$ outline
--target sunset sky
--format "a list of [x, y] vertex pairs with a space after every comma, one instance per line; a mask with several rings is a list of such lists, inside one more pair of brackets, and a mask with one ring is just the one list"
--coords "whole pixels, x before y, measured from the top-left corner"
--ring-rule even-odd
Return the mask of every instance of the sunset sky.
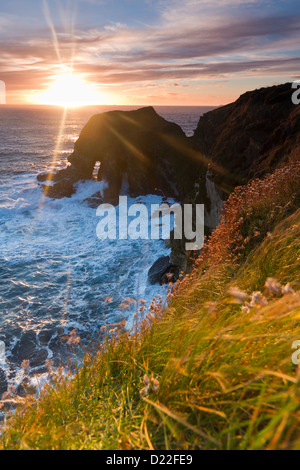
[[243, 1], [239, 0], [47, 0], [0, 0], [0, 79], [6, 83], [8, 104], [68, 104], [177, 105], [221, 105], [235, 100], [243, 92], [264, 86], [287, 82], [300, 77], [300, 0]]

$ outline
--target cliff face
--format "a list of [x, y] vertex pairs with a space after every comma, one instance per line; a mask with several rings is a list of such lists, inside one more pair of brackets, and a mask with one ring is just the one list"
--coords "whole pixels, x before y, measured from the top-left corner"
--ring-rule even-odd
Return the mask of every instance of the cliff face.
[[[205, 178], [205, 167], [196, 157], [189, 140], [178, 125], [167, 121], [158, 115], [153, 108], [149, 107], [130, 112], [114, 111], [93, 116], [83, 129], [75, 145], [74, 152], [69, 158], [70, 166], [50, 177], [55, 184], [46, 189], [47, 195], [51, 197], [59, 197], [70, 196], [74, 191], [74, 185], [78, 180], [91, 179], [96, 162], [100, 162], [100, 167], [97, 180], [105, 182], [103, 196], [105, 201], [118, 199], [122, 190], [132, 197], [160, 192], [169, 197], [173, 197], [181, 201], [192, 198], [194, 194], [194, 182]], [[38, 180], [45, 181], [50, 175], [41, 175]]]
[[105, 182], [103, 200], [116, 200], [122, 190], [132, 197], [159, 192], [183, 202], [202, 202], [209, 206], [210, 202], [207, 196], [207, 183], [206, 174], [225, 193], [229, 193], [238, 185], [246, 183], [254, 177], [261, 176], [271, 171], [290, 160], [296, 147], [300, 145], [300, 106], [295, 106], [292, 102], [293, 91], [290, 83], [245, 93], [235, 102], [207, 113], [201, 117], [193, 137], [187, 138], [179, 126], [162, 118], [150, 107], [128, 112], [114, 111], [93, 116], [83, 129], [75, 145], [74, 152], [69, 158], [70, 166], [52, 175], [40, 175], [38, 178], [41, 183], [49, 179], [54, 183], [44, 190], [49, 197], [65, 197], [73, 194], [75, 183], [83, 179], [91, 179], [96, 162], [101, 164], [97, 180]]
[[[97, 180], [104, 182], [102, 194], [96, 195], [92, 202], [97, 205], [103, 202], [117, 203], [120, 193], [135, 197], [146, 194], [162, 194], [167, 197], [171, 197], [182, 203], [201, 203], [205, 205], [205, 222], [207, 235], [216, 227], [222, 206], [222, 202], [236, 186], [246, 183], [254, 177], [259, 177], [298, 157], [295, 148], [300, 146], [300, 106], [295, 106], [292, 102], [293, 87], [289, 83], [246, 93], [233, 103], [214, 110], [201, 117], [193, 137], [188, 138], [177, 124], [171, 123], [159, 116], [152, 107], [144, 108], [134, 111], [115, 111], [99, 114], [92, 117], [83, 129], [76, 143], [67, 168], [50, 175], [39, 175], [38, 180], [43, 183], [47, 180], [52, 181], [52, 186], [44, 186], [45, 193], [50, 197], [57, 198], [71, 196], [74, 192], [78, 181], [92, 178], [96, 163], [101, 162]], [[171, 263], [183, 266], [185, 260], [184, 240], [172, 240], [171, 244], [172, 250]]]
[[236, 102], [209, 112], [201, 117], [194, 135], [191, 139], [196, 149], [207, 157], [209, 161], [213, 179], [219, 188], [228, 193], [237, 185], [244, 184], [254, 177], [261, 176], [273, 170], [277, 167], [287, 162], [292, 156], [295, 147], [300, 146], [300, 106], [295, 106], [292, 102], [292, 87], [290, 82], [282, 85], [261, 89], [246, 93], [239, 98]]

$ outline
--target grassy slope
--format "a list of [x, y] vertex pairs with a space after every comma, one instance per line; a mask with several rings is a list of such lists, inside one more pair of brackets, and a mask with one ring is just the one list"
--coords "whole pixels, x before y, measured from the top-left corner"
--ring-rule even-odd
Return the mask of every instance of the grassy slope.
[[[73, 380], [67, 382], [60, 379], [55, 386], [47, 389], [36, 403], [29, 403], [12, 418], [0, 441], [0, 448], [5, 449], [262, 449], [300, 448], [300, 372], [291, 360], [293, 342], [300, 339], [300, 279], [299, 264], [300, 242], [300, 212], [285, 199], [287, 210], [269, 220], [269, 210], [260, 224], [273, 235], [260, 234], [245, 244], [242, 257], [222, 256], [222, 261], [213, 264], [203, 261], [181, 283], [167, 311], [159, 309], [151, 326], [146, 320], [138, 335], [129, 337], [125, 332], [116, 340], [111, 340], [101, 347], [96, 358], [86, 357], [85, 364]], [[236, 286], [250, 294], [259, 289], [267, 299], [267, 305], [243, 311], [236, 297], [228, 294], [229, 288]], [[264, 289], [265, 281], [270, 277], [275, 278], [283, 284], [290, 282], [296, 293], [272, 295]], [[144, 374], [159, 381], [158, 391], [151, 387], [147, 396], [139, 392], [145, 387]], [[253, 212], [239, 230], [250, 230], [257, 217]], [[261, 207], [257, 207], [259, 218], [263, 217]]]

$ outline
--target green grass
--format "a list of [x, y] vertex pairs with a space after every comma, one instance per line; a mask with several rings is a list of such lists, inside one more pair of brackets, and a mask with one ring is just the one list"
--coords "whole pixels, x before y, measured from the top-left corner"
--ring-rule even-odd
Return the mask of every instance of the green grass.
[[[299, 266], [300, 244], [300, 209], [277, 224], [272, 233], [257, 244], [243, 261], [225, 261], [217, 267], [197, 268], [184, 279], [167, 310], [160, 309], [151, 325], [145, 322], [136, 336], [124, 333], [102, 345], [96, 356], [86, 355], [84, 365], [72, 379], [58, 378], [54, 386], [48, 386], [37, 401], [31, 399], [20, 407], [10, 419], [0, 439], [0, 449], [252, 449], [300, 449], [300, 372], [291, 360], [293, 342], [300, 339], [300, 277]], [[267, 305], [244, 312], [227, 290], [235, 285], [250, 295], [255, 291], [261, 291], [268, 300]], [[268, 277], [274, 277], [284, 285], [291, 281], [295, 294], [272, 296], [265, 292], [264, 284]], [[145, 374], [159, 381], [158, 391], [152, 387], [147, 395], [142, 395]]]

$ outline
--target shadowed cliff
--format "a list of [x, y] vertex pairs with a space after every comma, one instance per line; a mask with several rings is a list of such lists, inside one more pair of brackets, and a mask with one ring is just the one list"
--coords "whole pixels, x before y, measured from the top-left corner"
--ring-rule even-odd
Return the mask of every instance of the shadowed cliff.
[[261, 176], [292, 160], [295, 150], [300, 144], [300, 106], [295, 106], [292, 102], [292, 95], [294, 91], [290, 82], [282, 85], [265, 88], [245, 93], [235, 102], [207, 113], [201, 117], [194, 135], [191, 139], [196, 149], [204, 154], [210, 162], [211, 171], [214, 182], [227, 193], [232, 191], [235, 186], [246, 183], [252, 178]]
[[[74, 152], [69, 158], [70, 166], [50, 176], [54, 184], [45, 190], [49, 197], [63, 197], [72, 195], [75, 190], [73, 185], [80, 180], [92, 178], [96, 163], [100, 161], [100, 168], [98, 174], [98, 180], [103, 182], [102, 198], [106, 201], [116, 201], [121, 193], [136, 197], [142, 195], [159, 193], [181, 201], [194, 198], [194, 182], [201, 179], [205, 187], [205, 167], [192, 147], [189, 140], [178, 125], [167, 121], [158, 115], [152, 107], [131, 111], [115, 111], [94, 115], [83, 129], [75, 145]], [[50, 175], [41, 175], [37, 178], [42, 182], [48, 179]]]
[[[205, 218], [206, 234], [210, 233], [218, 225], [222, 204], [235, 187], [247, 183], [252, 179], [269, 173], [289, 162], [296, 161], [299, 157], [297, 149], [300, 145], [300, 106], [295, 106], [292, 102], [292, 83], [252, 91], [244, 94], [235, 102], [209, 112], [201, 117], [193, 137], [188, 138], [177, 124], [171, 123], [160, 117], [152, 107], [148, 107], [133, 111], [112, 111], [93, 116], [84, 127], [76, 143], [67, 168], [50, 175], [38, 175], [39, 182], [52, 181], [52, 186], [44, 185], [44, 191], [47, 196], [55, 198], [70, 197], [76, 190], [76, 183], [83, 179], [92, 179], [95, 166], [99, 161], [98, 180], [103, 182], [102, 189], [89, 201], [96, 206], [102, 202], [117, 204], [119, 196], [123, 194], [135, 197], [147, 194], [158, 194], [173, 198], [182, 203], [201, 203], [205, 205]], [[171, 261], [178, 266], [184, 267], [186, 261], [185, 240], [171, 240], [172, 252]]]
[[236, 102], [213, 110], [201, 117], [193, 137], [188, 138], [177, 124], [171, 123], [160, 117], [152, 107], [143, 108], [135, 111], [112, 111], [93, 116], [84, 127], [75, 145], [73, 154], [68, 158], [70, 166], [52, 175], [41, 175], [37, 178], [41, 183], [50, 180], [55, 184], [45, 189], [47, 196], [56, 198], [70, 196], [75, 192], [74, 186], [78, 181], [91, 178], [97, 161], [101, 164], [98, 174], [98, 180], [103, 182], [102, 200], [115, 200], [123, 193], [134, 197], [158, 192], [168, 197], [173, 197], [181, 202], [201, 202], [209, 204], [206, 175], [208, 175], [223, 192], [228, 194], [238, 185], [246, 183], [253, 178], [262, 176], [292, 160], [295, 150], [300, 144], [300, 106], [295, 106], [292, 102], [292, 88], [291, 83], [281, 85], [257, 90], [245, 93]]

